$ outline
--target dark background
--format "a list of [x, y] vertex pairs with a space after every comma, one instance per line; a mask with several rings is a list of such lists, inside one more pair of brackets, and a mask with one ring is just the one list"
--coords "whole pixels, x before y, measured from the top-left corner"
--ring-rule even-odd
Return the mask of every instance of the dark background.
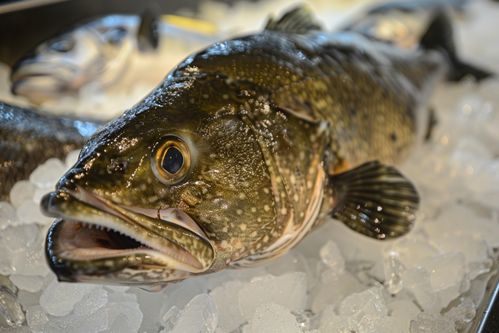
[[[88, 0], [70, 0], [60, 1], [48, 0], [53, 3], [46, 4], [47, 0], [22, 0], [10, 1], [0, 0], [0, 62], [10, 65], [41, 42], [78, 23], [96, 17], [108, 14], [140, 14], [148, 9], [156, 13], [174, 13], [181, 9], [187, 9], [195, 11], [200, 0]], [[235, 0], [218, 0], [227, 3], [233, 3]], [[31, 6], [31, 8], [19, 9], [23, 6]]]

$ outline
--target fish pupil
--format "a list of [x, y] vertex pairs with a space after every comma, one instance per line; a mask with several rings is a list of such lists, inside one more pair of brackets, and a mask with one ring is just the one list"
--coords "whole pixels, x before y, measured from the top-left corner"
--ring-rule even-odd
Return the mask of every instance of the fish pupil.
[[182, 153], [175, 147], [169, 147], [164, 157], [162, 164], [163, 169], [168, 172], [168, 173], [173, 174], [177, 173], [181, 168], [183, 164], [184, 160]]

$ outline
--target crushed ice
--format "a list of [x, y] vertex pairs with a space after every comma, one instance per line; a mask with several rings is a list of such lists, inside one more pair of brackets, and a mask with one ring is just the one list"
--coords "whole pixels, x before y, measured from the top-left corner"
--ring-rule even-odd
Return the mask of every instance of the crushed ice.
[[[407, 332], [418, 333], [463, 331], [473, 319], [484, 294], [485, 278], [493, 268], [499, 246], [499, 130], [499, 80], [476, 86], [470, 83], [439, 88], [433, 103], [438, 111], [439, 123], [431, 143], [419, 147], [402, 167], [403, 172], [415, 182], [422, 196], [422, 206], [415, 229], [407, 236], [395, 241], [378, 242], [354, 233], [341, 224], [331, 220], [286, 255], [261, 267], [230, 271], [190, 279], [170, 286], [156, 294], [134, 288], [58, 283], [47, 267], [43, 253], [43, 243], [50, 220], [41, 214], [38, 204], [42, 195], [51, 190], [56, 181], [77, 158], [77, 152], [69, 154], [66, 161], [50, 159], [34, 170], [29, 179], [18, 182], [10, 191], [10, 202], [0, 202], [0, 328], [28, 327], [32, 332], [264, 332]], [[478, 2], [472, 5], [471, 20], [461, 24], [465, 54], [470, 56], [483, 55], [479, 60], [494, 67], [499, 50], [491, 41], [495, 37], [491, 27], [499, 11], [499, 6]], [[285, 7], [283, 1], [274, 1], [255, 10], [252, 4], [241, 3], [232, 9], [230, 26], [234, 31], [257, 26], [256, 19], [245, 19], [236, 24], [238, 13], [263, 13]], [[203, 5], [205, 15], [213, 19], [229, 9], [221, 4]], [[315, 1], [314, 7], [326, 6], [322, 1]], [[78, 109], [88, 109], [88, 104], [81, 102]]]

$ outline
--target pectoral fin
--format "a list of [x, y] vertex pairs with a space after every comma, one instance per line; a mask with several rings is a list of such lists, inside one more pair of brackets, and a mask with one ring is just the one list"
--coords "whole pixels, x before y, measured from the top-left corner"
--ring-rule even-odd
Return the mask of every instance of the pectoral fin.
[[336, 204], [332, 213], [333, 217], [343, 222], [350, 228], [367, 236], [381, 240], [393, 238], [404, 235], [412, 228], [419, 203], [419, 196], [413, 184], [408, 180], [395, 168], [381, 164], [377, 161], [372, 161], [340, 174], [330, 176], [330, 185], [333, 189], [334, 200]]

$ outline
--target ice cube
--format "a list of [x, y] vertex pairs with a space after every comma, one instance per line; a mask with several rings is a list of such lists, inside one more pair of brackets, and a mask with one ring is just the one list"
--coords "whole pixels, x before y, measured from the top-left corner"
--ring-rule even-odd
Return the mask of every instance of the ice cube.
[[26, 180], [22, 180], [15, 183], [11, 190], [9, 195], [10, 201], [14, 207], [18, 207], [21, 203], [27, 200], [32, 200], [35, 189], [35, 187], [30, 181]]
[[[117, 291], [111, 294], [113, 301], [118, 303], [123, 302], [137, 302], [143, 315], [141, 331], [154, 332], [158, 332], [160, 325], [160, 315], [166, 311], [165, 308], [168, 309], [179, 299], [177, 298], [170, 299], [170, 294], [166, 294], [166, 297], [164, 291], [152, 292], [135, 287], [131, 287], [127, 293], [124, 293]], [[178, 284], [171, 284], [173, 291], [177, 285], [177, 287], [181, 287], [182, 283]]]
[[339, 272], [342, 272], [345, 268], [345, 263], [342, 255], [340, 250], [337, 245], [332, 241], [328, 241], [320, 250], [320, 256], [323, 263], [330, 268]]
[[130, 300], [132, 301], [118, 302], [114, 302], [110, 303], [106, 308], [111, 326], [109, 330], [111, 332], [132, 332], [134, 333], [139, 331], [143, 318], [143, 314], [136, 300]]
[[402, 275], [405, 269], [404, 265], [400, 261], [398, 253], [393, 251], [389, 251], [387, 255], [385, 255], [384, 262], [385, 284], [388, 292], [392, 294], [397, 294], [401, 290], [403, 286], [402, 281]]
[[17, 222], [17, 217], [15, 208], [9, 203], [8, 202], [0, 201], [0, 230], [1, 230], [11, 225], [15, 225]]
[[8, 275], [12, 274], [16, 271], [15, 270], [13, 266], [13, 254], [6, 244], [4, 243], [2, 238], [0, 236], [0, 274], [3, 275]]
[[43, 310], [41, 306], [37, 305], [29, 306], [26, 310], [26, 319], [27, 323], [31, 330], [35, 332], [43, 332], [43, 328], [44, 326], [48, 321], [49, 320], [46, 314]]
[[453, 307], [446, 313], [445, 313], [444, 317], [454, 322], [455, 326], [458, 331], [463, 331], [470, 322], [472, 321], [476, 314], [476, 306], [474, 302], [469, 298], [463, 297], [458, 305]]
[[26, 275], [33, 276], [31, 275], [45, 276], [49, 271], [48, 266], [45, 259], [45, 254], [43, 248], [45, 240], [45, 233], [41, 229], [36, 238], [33, 242], [26, 244], [24, 251], [19, 251], [14, 254], [12, 264], [17, 274]]
[[466, 271], [465, 266], [465, 260], [462, 253], [449, 253], [437, 256], [428, 259], [421, 263], [421, 266], [428, 272], [430, 272], [430, 282], [432, 290], [438, 294], [443, 306], [447, 306], [451, 300], [455, 299], [460, 293], [466, 291], [462, 289], [464, 281], [469, 278], [465, 276]]
[[50, 223], [53, 219], [46, 216], [41, 212], [40, 205], [32, 200], [27, 200], [22, 202], [17, 209], [17, 216], [21, 224], [26, 224], [35, 223], [42, 224], [46, 224]]
[[350, 295], [343, 300], [339, 307], [339, 316], [352, 317], [357, 320], [366, 315], [370, 315], [379, 317], [388, 315], [388, 310], [383, 294], [383, 287], [377, 286], [368, 289], [359, 293], [355, 293]]
[[274, 260], [268, 265], [266, 267], [267, 273], [274, 275], [280, 275], [295, 271], [305, 272], [307, 275], [311, 273], [310, 271], [311, 269], [307, 260], [302, 254], [292, 250], [284, 255]]
[[64, 173], [66, 169], [66, 167], [59, 159], [55, 158], [50, 158], [44, 163], [38, 166], [31, 174], [29, 180], [35, 185], [40, 188], [45, 188], [49, 189], [53, 187], [59, 179]]
[[312, 303], [311, 307], [314, 312], [318, 313], [324, 309], [327, 305], [339, 305], [344, 298], [353, 293], [360, 292], [366, 288], [360, 283], [356, 277], [346, 270], [342, 274], [337, 274], [336, 270], [332, 269], [331, 270], [327, 270], [322, 273], [320, 282], [312, 291]]
[[[103, 331], [109, 327], [109, 314], [105, 307], [108, 299], [108, 293], [100, 286], [89, 286], [92, 288], [81, 297], [79, 301], [69, 305], [71, 306], [70, 313], [63, 316], [56, 316], [58, 317], [49, 316], [49, 320], [45, 325], [43, 332], [65, 333], [68, 332], [74, 333], [97, 332]], [[67, 290], [65, 291], [74, 293], [74, 290]], [[67, 300], [61, 299], [66, 304], [68, 304]], [[41, 306], [44, 306], [40, 300]], [[66, 285], [61, 283], [60, 285]]]
[[[200, 294], [206, 293], [206, 286], [202, 276], [188, 279], [179, 284], [168, 285], [163, 292], [164, 298], [156, 298], [158, 301], [162, 302], [162, 307], [160, 303], [158, 310], [164, 313], [174, 305], [180, 308], [185, 307], [188, 302], [197, 295]], [[141, 298], [145, 301], [148, 300], [152, 302], [156, 299], [149, 299], [150, 292], [138, 292], [139, 299], [142, 306], [142, 302]], [[144, 311], [147, 311], [147, 308], [143, 308]]]
[[339, 316], [335, 311], [333, 306], [327, 306], [322, 313], [320, 323], [320, 327], [319, 332], [333, 332], [346, 333], [355, 332], [358, 328], [356, 324], [347, 317]]
[[407, 268], [411, 267], [416, 266], [421, 262], [427, 258], [431, 257], [439, 253], [438, 252], [437, 249], [428, 243], [421, 235], [417, 234], [412, 234], [408, 236], [410, 237], [405, 237], [393, 243], [393, 245], [388, 249], [389, 253], [398, 254], [398, 257], [401, 263]]
[[85, 317], [89, 316], [96, 311], [104, 307], [108, 302], [108, 292], [100, 286], [93, 286], [93, 288], [81, 298], [81, 300], [74, 304], [73, 315]]
[[237, 281], [229, 281], [211, 291], [210, 295], [212, 296], [218, 310], [219, 315], [218, 328], [222, 330], [222, 331], [231, 332], [235, 330], [242, 325], [245, 320], [240, 311], [238, 304], [233, 301], [237, 300], [239, 291], [245, 285], [241, 282], [236, 280]]
[[290, 313], [289, 309], [277, 304], [271, 303], [263, 304], [257, 307], [251, 319], [245, 332], [254, 333], [268, 332], [279, 333], [300, 333], [302, 332], [294, 316]]
[[169, 332], [171, 332], [181, 315], [181, 311], [178, 307], [174, 306], [169, 309], [162, 315], [160, 320], [163, 325], [164, 329], [164, 331]]
[[8, 278], [4, 276], [0, 276], [0, 326], [7, 327], [19, 327], [23, 324], [25, 320], [25, 316], [19, 303], [17, 302], [16, 297], [17, 289]]
[[290, 310], [295, 312], [299, 312], [303, 311], [307, 300], [306, 294], [307, 290], [307, 283], [305, 273], [299, 272], [295, 272], [277, 276], [270, 275], [253, 279], [239, 291], [238, 300], [241, 312], [246, 319], [252, 318], [254, 312], [258, 306], [271, 302], [285, 307]]
[[427, 312], [438, 312], [443, 307], [439, 295], [433, 291], [430, 279], [430, 273], [425, 269], [421, 267], [413, 267], [405, 271], [402, 276], [404, 288], [405, 289], [413, 294], [420, 307]]
[[442, 316], [438, 313], [429, 313], [421, 312], [415, 320], [411, 321], [410, 328], [410, 333], [456, 333], [453, 321], [450, 320]]
[[102, 332], [107, 329], [109, 324], [108, 319], [108, 313], [105, 311], [96, 311], [88, 316], [84, 316], [72, 314], [61, 317], [55, 317], [49, 316], [49, 321], [45, 325], [42, 332], [59, 333], [79, 333], [98, 332]]
[[432, 241], [435, 245], [442, 253], [459, 252], [463, 254], [466, 262], [466, 270], [470, 279], [472, 279], [479, 275], [488, 271], [492, 265], [492, 260], [489, 254], [489, 249], [486, 242], [478, 236], [460, 232], [459, 231], [436, 235], [432, 239]]
[[9, 251], [14, 253], [18, 252], [25, 251], [26, 247], [32, 246], [37, 241], [39, 230], [38, 226], [34, 225], [20, 225], [6, 228], [0, 235], [0, 242], [2, 242]]
[[190, 333], [205, 332], [207, 333], [214, 332], [217, 326], [218, 320], [218, 313], [214, 302], [211, 296], [207, 294], [201, 294], [194, 297], [185, 307], [182, 311], [171, 333]]
[[22, 275], [14, 274], [10, 276], [11, 281], [20, 289], [21, 289], [34, 293], [40, 291], [44, 283], [44, 281], [42, 277], [36, 276], [28, 276]]
[[381, 317], [374, 315], [364, 315], [356, 324], [357, 328], [356, 332], [361, 333], [377, 333], [381, 332], [386, 333], [397, 333], [406, 332], [400, 330], [395, 319], [390, 317]]
[[404, 299], [400, 300], [395, 300], [387, 304], [390, 312], [390, 317], [392, 317], [394, 321], [393, 327], [397, 327], [397, 332], [409, 332], [410, 324], [411, 320], [416, 318], [416, 317], [421, 311], [412, 300]]
[[82, 300], [84, 296], [91, 292], [97, 286], [86, 284], [60, 283], [55, 280], [53, 280], [42, 293], [40, 297], [40, 304], [48, 314], [55, 316], [64, 316], [70, 313], [73, 309], [76, 303]]

